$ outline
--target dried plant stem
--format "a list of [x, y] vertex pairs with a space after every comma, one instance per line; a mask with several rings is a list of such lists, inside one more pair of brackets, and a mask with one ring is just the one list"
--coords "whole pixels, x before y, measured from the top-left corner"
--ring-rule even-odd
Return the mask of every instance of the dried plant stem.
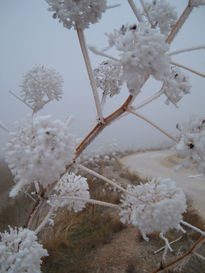
[[[99, 205], [107, 207], [115, 208], [119, 209], [120, 206], [119, 205], [106, 202], [93, 199], [81, 198], [82, 197], [70, 196], [64, 196], [60, 197], [60, 199], [67, 199], [79, 201], [86, 201], [84, 202], [96, 205]], [[59, 199], [59, 197], [57, 198]]]
[[200, 50], [205, 49], [205, 45], [200, 45], [202, 46], [189, 47], [191, 48], [186, 48], [179, 50], [171, 52], [168, 54], [169, 56], [176, 55], [182, 53], [184, 53], [192, 51]]
[[202, 235], [193, 245], [187, 252], [178, 258], [171, 262], [166, 264], [160, 265], [160, 268], [157, 269], [151, 272], [152, 273], [156, 273], [161, 271], [177, 263], [182, 260], [193, 252], [193, 251], [203, 239]]
[[80, 164], [76, 164], [77, 167], [82, 170], [85, 171], [90, 174], [104, 181], [109, 184], [115, 188], [116, 188], [122, 192], [126, 193], [127, 194], [132, 195], [131, 193], [126, 190], [122, 187], [118, 185], [118, 184], [107, 178], [88, 168]]
[[102, 51], [99, 50], [92, 46], [90, 46], [88, 47], [90, 51], [91, 51], [95, 54], [100, 56], [105, 57], [114, 61], [118, 62], [120, 61], [116, 58], [112, 56], [105, 53], [104, 54], [104, 50], [107, 50], [105, 49]]
[[[173, 244], [173, 243], [177, 242], [183, 238], [183, 236], [180, 236], [180, 237], [169, 243], [169, 245]], [[163, 250], [164, 250], [165, 246], [164, 246], [159, 249], [155, 251], [154, 250], [154, 254], [156, 254]]]
[[144, 21], [142, 19], [142, 17], [135, 4], [133, 0], [128, 0], [128, 2], [130, 6], [138, 21], [140, 22]]
[[201, 259], [205, 261], [205, 257], [195, 252], [193, 254]]
[[167, 43], [170, 44], [176, 36], [180, 29], [183, 25], [188, 17], [192, 11], [193, 10], [193, 6], [190, 4], [190, 0], [187, 6], [175, 24], [172, 29], [166, 40]]
[[135, 115], [144, 120], [154, 127], [167, 136], [175, 142], [177, 143], [177, 142], [176, 138], [175, 138], [163, 129], [161, 128], [156, 124], [148, 119], [142, 115], [138, 113], [137, 113], [134, 111], [130, 109], [127, 109], [126, 111]]
[[205, 78], [205, 74], [202, 73], [192, 69], [186, 66], [179, 64], [175, 62], [172, 62], [170, 63], [176, 66], [180, 67], [197, 75]]
[[173, 250], [170, 245], [170, 244], [168, 240], [163, 234], [164, 233], [160, 233], [160, 237], [163, 241], [164, 240], [165, 243], [164, 250], [162, 257], [162, 261], [164, 262], [165, 261], [168, 250], [170, 250], [172, 253]]
[[153, 95], [143, 101], [139, 104], [132, 107], [133, 109], [137, 110], [143, 107], [153, 101], [158, 98], [164, 93], [162, 89], [160, 90]]
[[10, 90], [9, 89], [9, 93], [12, 95], [24, 104], [33, 111], [35, 110], [27, 103], [13, 92]]
[[181, 220], [180, 223], [188, 227], [201, 234], [201, 235], [205, 237], [205, 232], [198, 228], [185, 221]]
[[90, 59], [88, 53], [86, 44], [84, 34], [82, 29], [78, 28], [78, 26], [76, 26], [76, 28], [78, 36], [79, 41], [84, 59], [86, 66], [90, 82], [94, 98], [96, 106], [98, 117], [101, 122], [104, 123], [103, 115], [101, 106], [95, 81], [92, 68], [91, 66]]
[[152, 22], [149, 14], [144, 2], [144, 0], [140, 0], [140, 2], [143, 8], [145, 14], [152, 28], [154, 28], [154, 26]]

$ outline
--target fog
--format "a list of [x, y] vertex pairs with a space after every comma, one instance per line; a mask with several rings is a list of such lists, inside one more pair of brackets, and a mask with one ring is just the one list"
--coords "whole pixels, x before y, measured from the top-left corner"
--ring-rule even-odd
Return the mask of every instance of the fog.
[[[52, 13], [47, 11], [48, 5], [44, 0], [10, 0], [4, 1], [0, 0], [0, 35], [1, 39], [0, 48], [0, 90], [1, 94], [0, 107], [0, 120], [11, 130], [15, 121], [31, 114], [28, 108], [8, 93], [9, 89], [19, 95], [22, 76], [36, 64], [52, 65], [64, 77], [64, 90], [63, 101], [49, 103], [39, 114], [51, 114], [56, 117], [62, 119], [72, 115], [74, 119], [71, 129], [78, 137], [84, 137], [93, 126], [96, 116], [96, 111], [88, 78], [79, 45], [76, 32], [72, 30], [65, 29], [58, 21], [52, 18]], [[146, 123], [133, 115], [129, 114], [107, 127], [90, 147], [91, 151], [101, 147], [106, 147], [115, 138], [120, 149], [137, 149], [154, 147], [173, 143], [168, 138]], [[184, 97], [180, 102], [178, 108], [172, 105], [168, 106], [163, 102], [167, 99], [163, 96], [145, 107], [139, 112], [153, 121], [172, 134], [176, 136], [176, 123], [187, 119], [192, 114], [205, 115], [204, 106], [205, 93], [204, 86], [204, 79], [189, 72], [185, 73], [189, 75], [192, 86], [191, 94]], [[85, 31], [86, 40], [89, 45], [93, 45], [102, 49], [107, 43], [105, 32], [109, 33], [127, 23], [134, 24], [136, 20], [125, 0], [107, 1], [111, 4], [121, 3], [120, 7], [108, 10], [102, 17], [99, 23], [93, 25]], [[182, 28], [171, 46], [170, 51], [205, 44], [205, 6], [195, 9]], [[173, 56], [172, 60], [205, 73], [205, 50], [200, 50]], [[127, 88], [122, 89], [120, 96], [108, 99], [108, 105], [105, 110], [105, 116], [120, 106], [128, 95]], [[136, 100], [136, 104], [159, 90], [160, 84], [153, 80], [148, 83]], [[187, 4], [186, 0], [169, 1], [176, 6], [179, 14]], [[90, 52], [91, 61], [94, 68], [103, 61], [102, 57], [97, 56]], [[0, 129], [0, 150], [4, 146], [9, 135]]]

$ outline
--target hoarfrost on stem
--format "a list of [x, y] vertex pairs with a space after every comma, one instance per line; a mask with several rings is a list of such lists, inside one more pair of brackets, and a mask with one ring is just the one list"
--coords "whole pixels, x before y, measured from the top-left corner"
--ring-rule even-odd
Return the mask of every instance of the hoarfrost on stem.
[[149, 234], [157, 231], [162, 233], [166, 233], [169, 229], [174, 228], [178, 229], [180, 222], [182, 219], [182, 214], [186, 209], [186, 199], [182, 189], [177, 187], [175, 182], [170, 179], [154, 178], [147, 183], [136, 186], [128, 185], [127, 189], [132, 195], [123, 195], [121, 202], [121, 212], [120, 210], [121, 221], [124, 223], [128, 223], [138, 227], [143, 234]]
[[0, 246], [0, 272], [4, 273], [8, 272], [9, 273], [41, 273], [40, 266], [42, 262], [41, 258], [48, 255], [47, 250], [43, 249], [42, 245], [37, 242], [37, 238], [36, 234], [32, 231], [28, 229], [24, 229], [21, 227], [17, 229], [16, 226], [14, 229], [9, 226], [9, 231], [5, 231], [4, 233], [0, 233], [0, 239], [1, 237]]
[[34, 116], [34, 118], [30, 118], [17, 122], [16, 127], [16, 131], [10, 132], [11, 138], [5, 148], [6, 155], [5, 157], [14, 177], [14, 179], [17, 184], [12, 190], [10, 194], [13, 198], [17, 194], [21, 187], [26, 184], [30, 184], [34, 182], [39, 182], [44, 187], [53, 182], [59, 179], [61, 174], [65, 171], [67, 165], [72, 163], [72, 159], [75, 152], [76, 138], [70, 133], [69, 126], [69, 121], [62, 122], [61, 120], [54, 119], [50, 116]]

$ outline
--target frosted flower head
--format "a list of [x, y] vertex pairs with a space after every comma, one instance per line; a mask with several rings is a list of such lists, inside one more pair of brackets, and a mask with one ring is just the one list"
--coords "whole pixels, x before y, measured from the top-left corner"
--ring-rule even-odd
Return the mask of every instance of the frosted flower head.
[[[51, 203], [50, 201], [51, 206], [52, 206], [57, 209], [59, 207], [66, 207], [69, 211], [73, 209], [75, 213], [76, 212], [83, 210], [83, 208], [85, 208], [86, 201], [84, 200], [80, 200], [80, 198], [86, 199], [90, 199], [89, 188], [87, 183], [87, 179], [78, 175], [78, 176], [73, 173], [70, 174], [66, 173], [59, 181], [55, 187], [56, 193], [58, 194], [51, 197]], [[69, 199], [69, 197], [75, 197], [78, 199]], [[65, 198], [68, 197], [67, 199]]]
[[169, 229], [174, 228], [179, 228], [180, 221], [182, 220], [182, 214], [186, 209], [186, 199], [182, 189], [178, 188], [175, 182], [170, 179], [153, 178], [152, 180], [145, 184], [137, 185], [139, 186], [128, 185], [127, 189], [130, 193], [136, 196], [127, 195], [122, 198], [121, 210], [120, 214], [122, 222], [131, 224], [138, 227], [143, 234], [149, 234], [155, 231], [166, 233]]
[[153, 25], [158, 26], [160, 30], [161, 33], [167, 35], [176, 22], [177, 20], [177, 13], [175, 8], [170, 5], [167, 1], [163, 0], [153, 0], [152, 3], [146, 3], [146, 8], [148, 12]]
[[64, 27], [68, 28], [69, 29], [73, 27], [76, 28], [76, 26], [82, 29], [88, 28], [90, 24], [96, 23], [101, 17], [103, 12], [105, 12], [107, 7], [106, 6], [106, 0], [46, 0], [46, 2], [50, 5], [49, 11], [54, 11], [53, 18], [58, 18], [60, 22], [62, 22]]
[[29, 184], [33, 182], [39, 182], [44, 187], [60, 178], [60, 175], [64, 172], [67, 165], [72, 163], [72, 159], [75, 152], [76, 139], [69, 131], [69, 121], [64, 122], [54, 119], [50, 116], [36, 116], [32, 119], [28, 119], [18, 122], [16, 126], [16, 131], [11, 132], [11, 138], [7, 144], [5, 149], [6, 155], [6, 160], [14, 176], [15, 181], [17, 184], [11, 192], [10, 195], [15, 196], [24, 184]]
[[108, 95], [111, 97], [115, 95], [120, 93], [120, 89], [122, 85], [123, 81], [122, 80], [122, 73], [121, 66], [117, 64], [112, 61], [108, 60], [106, 60], [99, 65], [98, 68], [94, 69], [94, 74], [97, 87], [101, 89], [102, 90], [104, 95]]
[[176, 149], [178, 153], [180, 156], [180, 163], [179, 167], [182, 166], [186, 168], [192, 168], [196, 167], [200, 173], [204, 173], [205, 175], [205, 118], [202, 117], [192, 116], [189, 120], [188, 122], [183, 122], [180, 126], [179, 124], [177, 128], [180, 130], [180, 135], [178, 144], [176, 145]]
[[163, 90], [164, 94], [166, 95], [167, 99], [165, 103], [168, 104], [170, 102], [177, 106], [177, 103], [182, 99], [183, 95], [189, 94], [190, 92], [191, 87], [188, 76], [180, 71], [179, 69], [172, 67], [169, 75], [165, 81], [164, 83]]
[[32, 107], [34, 112], [35, 112], [41, 109], [44, 105], [50, 101], [54, 100], [58, 100], [61, 99], [62, 91], [62, 85], [63, 81], [61, 76], [60, 75], [54, 68], [50, 67], [46, 67], [42, 65], [36, 65], [29, 71], [24, 75], [22, 83], [20, 87], [21, 87], [21, 93], [22, 99]]
[[19, 229], [15, 228], [16, 229], [9, 227], [9, 232], [0, 233], [0, 239], [1, 237], [0, 246], [0, 272], [17, 273], [21, 272], [22, 273], [41, 273], [40, 266], [42, 262], [41, 258], [48, 255], [47, 250], [43, 249], [42, 245], [37, 242], [37, 237], [34, 232], [28, 229], [24, 229], [20, 227]]

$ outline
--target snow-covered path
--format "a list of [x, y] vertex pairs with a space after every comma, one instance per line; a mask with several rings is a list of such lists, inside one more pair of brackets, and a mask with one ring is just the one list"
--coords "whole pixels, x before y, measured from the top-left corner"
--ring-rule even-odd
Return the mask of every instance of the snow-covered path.
[[124, 157], [121, 159], [121, 163], [128, 167], [132, 170], [136, 172], [139, 176], [143, 178], [150, 177], [157, 177], [170, 178], [175, 181], [176, 181], [179, 186], [183, 188], [184, 192], [193, 200], [193, 205], [199, 212], [201, 216], [205, 219], [205, 176], [191, 178], [190, 176], [197, 175], [197, 171], [183, 168], [176, 172], [174, 169], [178, 162], [178, 159], [175, 152], [168, 150], [163, 150], [159, 151], [149, 151], [135, 154]]

